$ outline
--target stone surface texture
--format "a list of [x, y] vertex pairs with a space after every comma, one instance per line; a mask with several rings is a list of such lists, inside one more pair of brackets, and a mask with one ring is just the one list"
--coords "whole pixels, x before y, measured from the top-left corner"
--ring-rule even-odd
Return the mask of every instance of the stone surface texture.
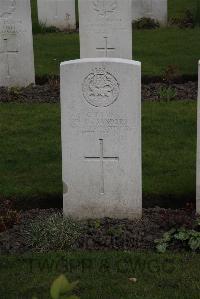
[[60, 29], [61, 30], [74, 30], [76, 27], [76, 23], [75, 4], [75, 0], [38, 0], [38, 16], [39, 22], [46, 25], [47, 26], [53, 26]]
[[31, 18], [31, 13], [30, 0], [1, 0], [0, 3], [0, 86], [16, 86], [23, 87], [35, 82], [34, 58], [33, 51], [32, 25]]
[[65, 215], [80, 219], [109, 217], [114, 218], [127, 218], [132, 219], [141, 217], [142, 210], [141, 169], [141, 64], [135, 61], [112, 58], [92, 58], [65, 62], [61, 64], [61, 108], [62, 130], [62, 151], [64, 198], [64, 211]]
[[200, 61], [199, 59], [198, 72], [198, 100], [197, 117], [197, 173], [196, 178], [197, 176], [196, 191], [196, 209], [198, 214], [200, 214]]
[[80, 42], [80, 58], [106, 57], [110, 57], [132, 59], [132, 16], [131, 14], [132, 0], [79, 0], [79, 20]]
[[166, 25], [167, 24], [168, 12], [168, 7], [167, 0], [132, 0], [132, 10], [133, 14], [132, 15], [133, 21], [137, 20], [144, 17], [149, 18], [155, 19], [156, 20], [162, 25]]

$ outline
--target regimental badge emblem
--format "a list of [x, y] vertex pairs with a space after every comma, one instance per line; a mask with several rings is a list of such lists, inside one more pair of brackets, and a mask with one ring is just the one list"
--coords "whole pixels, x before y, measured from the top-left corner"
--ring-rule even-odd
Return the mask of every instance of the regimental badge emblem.
[[119, 83], [115, 77], [109, 72], [108, 72], [103, 68], [97, 68], [89, 74], [84, 80], [82, 87], [83, 91], [83, 95], [86, 101], [91, 105], [97, 107], [107, 107], [114, 103], [118, 98], [119, 96], [120, 91], [120, 87]]
[[99, 16], [106, 16], [112, 13], [116, 10], [117, 6], [117, 1], [115, 0], [95, 0], [91, 3], [93, 4], [93, 9], [97, 12]]
[[14, 11], [15, 13], [16, 7], [16, 0], [1, 0], [0, 11], [0, 18], [9, 17]]

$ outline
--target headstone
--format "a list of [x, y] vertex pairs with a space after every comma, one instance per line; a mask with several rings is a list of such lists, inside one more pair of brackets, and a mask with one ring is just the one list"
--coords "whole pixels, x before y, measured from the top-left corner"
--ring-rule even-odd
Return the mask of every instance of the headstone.
[[79, 0], [79, 20], [80, 42], [80, 58], [103, 57], [110, 57], [132, 59], [132, 16], [131, 14], [132, 0]]
[[157, 20], [161, 25], [166, 25], [167, 23], [168, 14], [167, 10], [168, 10], [167, 0], [132, 0], [132, 5], [133, 17], [132, 15], [133, 21], [137, 20], [141, 18], [149, 18]]
[[196, 174], [197, 179], [196, 186], [197, 184], [196, 191], [196, 209], [198, 214], [200, 214], [200, 62], [199, 60], [198, 73], [198, 101], [197, 124], [197, 176]]
[[30, 84], [35, 82], [34, 60], [33, 49], [32, 31], [31, 14], [30, 0], [0, 0], [0, 86], [26, 86]]
[[61, 64], [61, 92], [62, 148], [64, 196], [64, 211], [65, 215], [80, 219], [109, 217], [114, 218], [127, 218], [132, 219], [140, 217], [142, 212], [141, 169], [141, 64], [135, 61], [115, 58], [91, 58], [65, 62]]
[[38, 0], [38, 18], [40, 23], [43, 24], [48, 27], [53, 26], [60, 29], [61, 30], [72, 30], [76, 29], [76, 23], [75, 4], [75, 0]]

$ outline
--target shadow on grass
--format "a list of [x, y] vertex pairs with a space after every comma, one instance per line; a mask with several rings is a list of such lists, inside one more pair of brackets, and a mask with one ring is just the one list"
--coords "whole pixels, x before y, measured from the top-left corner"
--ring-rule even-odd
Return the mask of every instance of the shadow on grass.
[[[44, 209], [48, 209], [52, 208], [57, 209], [63, 209], [63, 199], [62, 194], [49, 195], [47, 194], [42, 196], [25, 197], [17, 198], [6, 198], [0, 199], [0, 201], [5, 200], [11, 200], [13, 204], [13, 208], [19, 210], [24, 210], [39, 209], [37, 208]], [[153, 208], [155, 207], [176, 209], [185, 208], [188, 203], [194, 207], [195, 207], [195, 193], [193, 194], [186, 194], [183, 196], [179, 196], [171, 194], [158, 195], [156, 194], [143, 194], [143, 208]]]

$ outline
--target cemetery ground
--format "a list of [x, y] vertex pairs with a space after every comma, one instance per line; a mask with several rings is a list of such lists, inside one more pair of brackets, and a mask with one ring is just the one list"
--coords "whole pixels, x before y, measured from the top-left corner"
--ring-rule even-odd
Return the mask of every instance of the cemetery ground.
[[[143, 191], [144, 218], [139, 222], [115, 221], [110, 219], [96, 220], [92, 222], [82, 223], [80, 228], [70, 230], [60, 234], [61, 238], [52, 243], [51, 225], [47, 221], [62, 205], [60, 123], [59, 86], [59, 65], [61, 61], [79, 58], [79, 44], [78, 33], [45, 32], [34, 35], [34, 48], [37, 82], [42, 84], [22, 90], [15, 88], [7, 90], [1, 88], [0, 123], [1, 146], [0, 151], [0, 198], [8, 205], [7, 212], [13, 217], [8, 230], [1, 235], [0, 246], [2, 255], [0, 259], [0, 292], [2, 298], [31, 298], [34, 294], [48, 298], [50, 284], [60, 273], [65, 273], [70, 281], [80, 280], [75, 293], [82, 299], [108, 298], [112, 299], [125, 298], [200, 298], [199, 275], [200, 254], [190, 253], [187, 245], [183, 249], [178, 242], [169, 247], [169, 252], [161, 254], [156, 253], [154, 241], [172, 228], [184, 226], [193, 229], [195, 218], [194, 213], [196, 168], [196, 118], [197, 62], [199, 58], [200, 40], [200, 28], [181, 29], [174, 27], [152, 30], [137, 30], [133, 32], [134, 44], [133, 58], [142, 62], [143, 87], [142, 119]], [[37, 244], [37, 250], [23, 240], [20, 235], [24, 228], [30, 231], [28, 226], [31, 220], [37, 219], [38, 214], [43, 223], [47, 223], [47, 244]], [[195, 1], [174, 0], [169, 2], [170, 16], [181, 16], [187, 8], [194, 10]], [[36, 14], [33, 9], [33, 31], [40, 32], [36, 19]], [[59, 251], [62, 236], [67, 243], [64, 252]], [[155, 206], [166, 208], [177, 208], [178, 210], [166, 210]], [[38, 219], [38, 223], [34, 228], [36, 232], [41, 223]], [[180, 84], [174, 86], [174, 76]], [[14, 205], [10, 209], [8, 200]], [[149, 85], [152, 81], [159, 85]], [[77, 244], [76, 235], [81, 240]]]
[[[2, 103], [0, 108], [1, 112], [1, 145], [0, 149], [1, 165], [0, 171], [1, 177], [0, 193], [2, 198], [13, 199], [17, 208], [35, 208], [39, 205], [42, 207], [62, 207], [61, 155], [60, 132], [60, 106], [56, 103], [51, 104], [47, 103]], [[157, 205], [164, 207], [175, 207], [183, 206], [188, 202], [195, 198], [196, 130], [196, 102], [187, 100], [186, 101], [156, 102], [144, 102], [142, 107], [143, 143], [143, 190], [144, 206], [149, 207]]]
[[[97, 299], [102, 298], [117, 299], [115, 298], [131, 299], [136, 298], [141, 299], [146, 298], [153, 299], [173, 298], [177, 299], [188, 298], [199, 299], [199, 270], [200, 256], [191, 254], [168, 254], [160, 255], [150, 252], [137, 253], [135, 252], [120, 252], [113, 251], [109, 252], [85, 252], [57, 253], [39, 254], [14, 257], [0, 257], [1, 272], [0, 273], [0, 279], [2, 283], [0, 286], [1, 298], [32, 298], [31, 296], [36, 295], [40, 298], [49, 298], [49, 287], [54, 278], [61, 273], [65, 273], [71, 281], [79, 280], [78, 286], [75, 292], [82, 299]], [[17, 293], [19, 297], [11, 295]], [[133, 278], [138, 279], [135, 283]]]

